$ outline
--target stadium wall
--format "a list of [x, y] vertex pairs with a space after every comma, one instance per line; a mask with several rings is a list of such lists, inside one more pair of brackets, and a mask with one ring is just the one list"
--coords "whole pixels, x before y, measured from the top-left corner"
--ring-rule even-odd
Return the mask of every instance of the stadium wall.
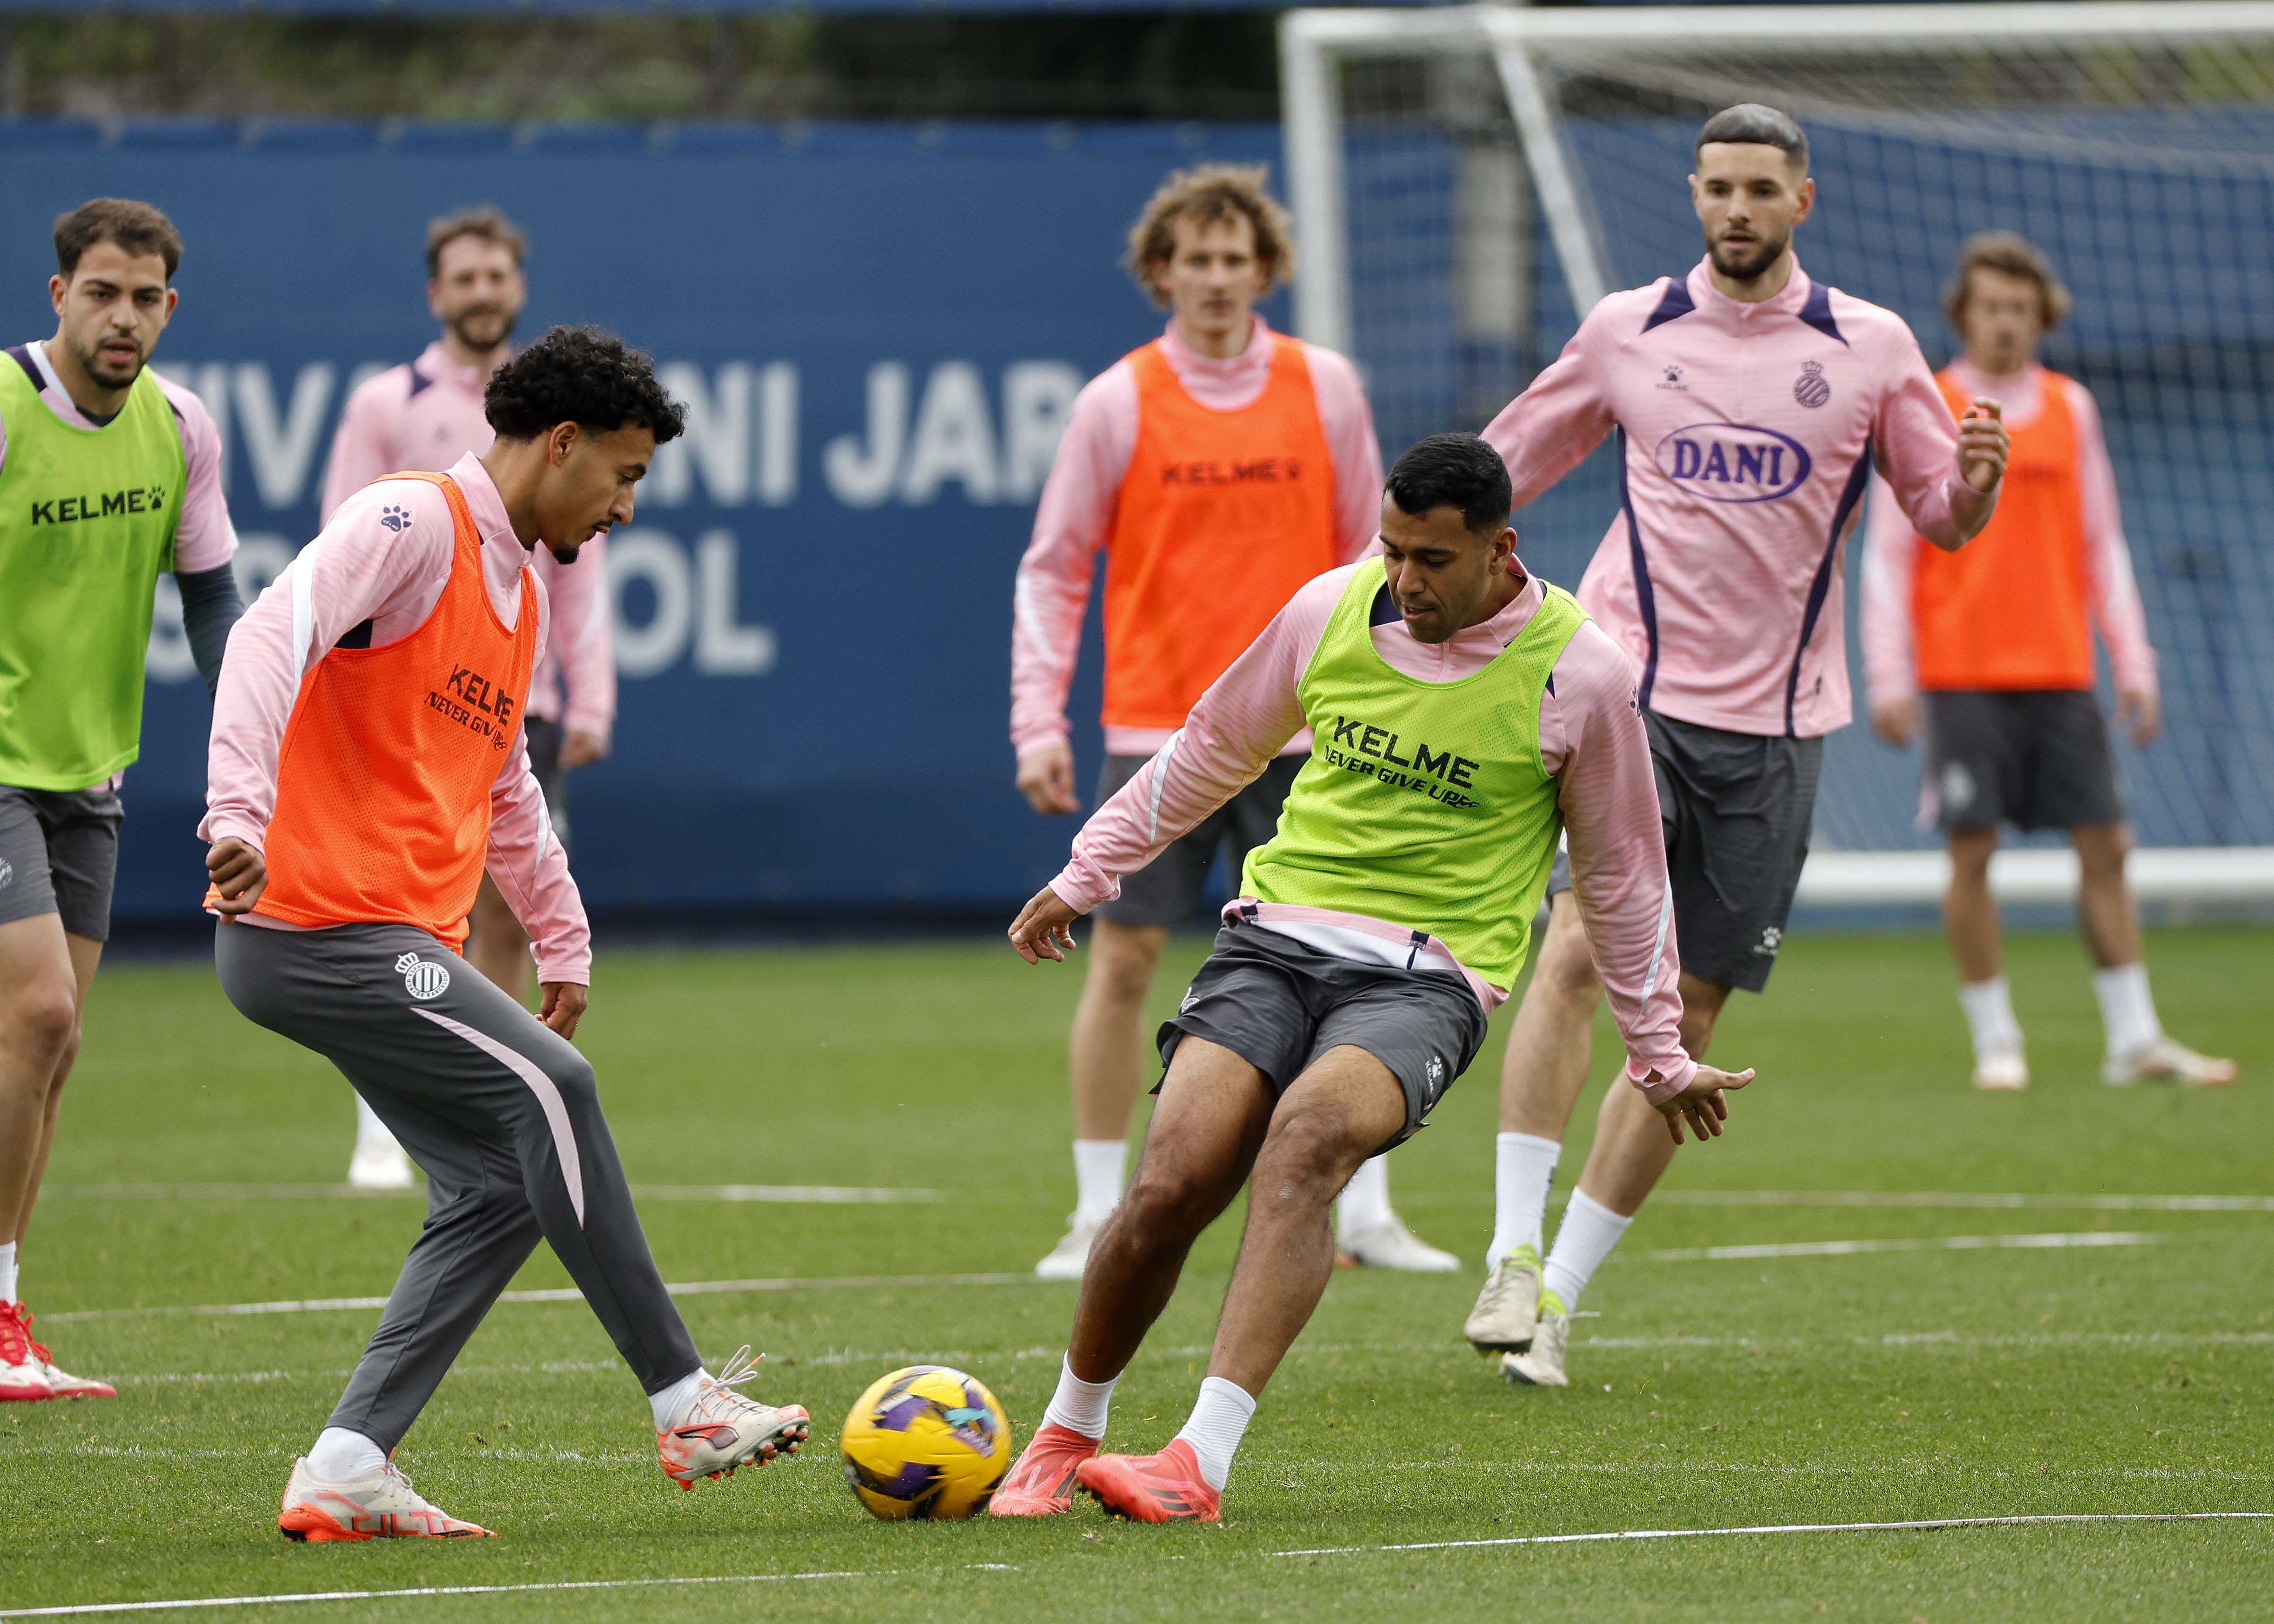
[[[20, 224], [0, 245], [5, 344], [50, 334], [49, 219], [100, 193], [147, 198], [169, 210], [185, 236], [181, 306], [160, 348], [161, 368], [200, 390], [225, 430], [231, 505], [252, 585], [269, 579], [310, 536], [340, 405], [361, 373], [413, 357], [433, 336], [423, 298], [425, 222], [458, 204], [494, 200], [530, 230], [532, 298], [523, 333], [559, 321], [600, 321], [653, 351], [694, 419], [641, 489], [637, 524], [613, 537], [622, 699], [612, 758], [574, 779], [575, 869], [599, 915], [950, 914], [1031, 895], [1062, 863], [1073, 820], [1036, 819], [1013, 791], [1007, 726], [1011, 583], [1063, 414], [1081, 382], [1157, 330], [1160, 318], [1116, 267], [1127, 224], [1166, 170], [1202, 158], [1278, 161], [1276, 126], [856, 125], [699, 129], [167, 125], [15, 125], [0, 131], [0, 185]], [[207, 710], [166, 583], [153, 652], [143, 757], [130, 772], [117, 916], [128, 930], [196, 923]], [[1083, 772], [1098, 764], [1095, 646], [1073, 702]]]

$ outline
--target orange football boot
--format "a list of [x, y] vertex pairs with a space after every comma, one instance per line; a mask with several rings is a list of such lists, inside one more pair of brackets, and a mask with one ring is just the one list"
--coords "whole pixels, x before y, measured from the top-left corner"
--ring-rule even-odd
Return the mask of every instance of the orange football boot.
[[1062, 1425], [1047, 1423], [1039, 1429], [990, 1502], [990, 1511], [996, 1516], [1031, 1517], [1058, 1514], [1072, 1510], [1077, 1468], [1097, 1454], [1100, 1442]]
[[304, 1458], [295, 1462], [280, 1506], [279, 1530], [288, 1538], [300, 1543], [357, 1542], [380, 1538], [456, 1538], [494, 1537], [488, 1529], [449, 1516], [420, 1496], [391, 1462], [374, 1472], [334, 1482], [316, 1477]]
[[1221, 1495], [1203, 1480], [1193, 1446], [1179, 1438], [1152, 1456], [1098, 1455], [1082, 1462], [1074, 1469], [1077, 1485], [1114, 1515], [1150, 1522], [1180, 1521], [1220, 1522]]

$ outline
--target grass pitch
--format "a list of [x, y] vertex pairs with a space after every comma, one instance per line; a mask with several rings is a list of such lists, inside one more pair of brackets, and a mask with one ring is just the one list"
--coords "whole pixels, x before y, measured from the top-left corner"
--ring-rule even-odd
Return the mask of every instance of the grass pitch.
[[[290, 1546], [273, 1527], [283, 1473], [323, 1420], [376, 1310], [214, 1314], [199, 1306], [383, 1295], [420, 1218], [418, 1200], [338, 1194], [352, 1130], [349, 1091], [324, 1063], [237, 1017], [205, 964], [114, 963], [101, 977], [23, 1287], [65, 1366], [117, 1381], [115, 1402], [0, 1407], [0, 1611], [138, 1600], [522, 1585], [584, 1587], [252, 1605], [203, 1616], [429, 1620], [788, 1616], [1517, 1616], [1581, 1619], [2262, 1618], [2274, 1570], [2274, 1522], [2082, 1521], [1915, 1532], [1788, 1533], [1566, 1544], [1449, 1545], [1601, 1532], [2059, 1514], [2272, 1511], [2274, 1042], [2264, 1022], [2274, 933], [2209, 928], [2156, 934], [2150, 961], [2165, 1022], [2190, 1043], [2242, 1058], [2245, 1082], [2231, 1091], [2110, 1091], [2097, 1083], [2098, 1023], [2074, 944], [2054, 934], [2017, 936], [2011, 971], [2037, 1078], [2022, 1096], [1975, 1095], [1943, 949], [1926, 936], [1795, 936], [1766, 998], [1733, 1000], [1715, 1058], [1761, 1069], [1722, 1142], [1690, 1149], [1587, 1295], [1566, 1393], [1509, 1388], [1458, 1338], [1477, 1279], [1342, 1274], [1261, 1403], [1216, 1529], [1125, 1527], [1088, 1507], [1048, 1524], [877, 1525], [855, 1506], [834, 1462], [835, 1423], [876, 1374], [919, 1359], [957, 1363], [993, 1386], [1025, 1438], [1054, 1381], [1073, 1290], [1024, 1279], [1070, 1205], [1062, 1048], [1080, 970], [1024, 967], [999, 945], [605, 953], [584, 1032], [666, 1277], [676, 1282], [812, 1281], [681, 1299], [708, 1359], [749, 1341], [771, 1355], [758, 1396], [805, 1402], [817, 1418], [812, 1454], [682, 1494], [657, 1471], [644, 1402], [581, 1302], [501, 1304], [404, 1446], [400, 1461], [437, 1503], [501, 1531], [491, 1543]], [[1499, 1035], [1392, 1169], [1399, 1206], [1420, 1234], [1475, 1261], [1487, 1239]], [[1238, 1207], [1200, 1246], [1178, 1296], [1117, 1394], [1112, 1446], [1157, 1447], [1189, 1409], [1238, 1232]], [[900, 1194], [833, 1202], [724, 1199], [719, 1186], [823, 1186]], [[1607, 1025], [1558, 1187], [1575, 1178], [1614, 1045]], [[1165, 1011], [1206, 943], [1179, 941], [1158, 993]], [[517, 1287], [568, 1283], [543, 1250]]]

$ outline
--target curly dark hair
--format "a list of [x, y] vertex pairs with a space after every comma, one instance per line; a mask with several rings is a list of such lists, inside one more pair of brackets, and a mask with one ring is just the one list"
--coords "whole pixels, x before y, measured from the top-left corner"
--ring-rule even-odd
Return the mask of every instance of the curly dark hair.
[[647, 353], [629, 347], [614, 333], [591, 326], [553, 328], [492, 374], [485, 394], [485, 415], [498, 436], [528, 441], [568, 420], [605, 434], [630, 425], [649, 427], [660, 445], [681, 434], [686, 410], [661, 387]]
[[1461, 511], [1465, 525], [1474, 533], [1495, 532], [1507, 524], [1512, 507], [1512, 480], [1498, 451], [1477, 434], [1468, 433], [1440, 433], [1418, 442], [1399, 457], [1388, 476], [1385, 488], [1402, 513], [1419, 516], [1443, 505]]

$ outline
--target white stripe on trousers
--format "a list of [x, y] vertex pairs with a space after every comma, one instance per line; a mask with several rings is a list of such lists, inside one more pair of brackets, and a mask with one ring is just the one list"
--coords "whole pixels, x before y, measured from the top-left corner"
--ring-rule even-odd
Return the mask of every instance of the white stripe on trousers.
[[581, 1229], [584, 1220], [584, 1203], [579, 1153], [565, 1107], [556, 1085], [546, 1072], [529, 1058], [489, 1036], [431, 1008], [417, 1006], [414, 1012], [460, 1037], [501, 1062], [522, 1078], [540, 1103], [551, 1131], [571, 1204]]

